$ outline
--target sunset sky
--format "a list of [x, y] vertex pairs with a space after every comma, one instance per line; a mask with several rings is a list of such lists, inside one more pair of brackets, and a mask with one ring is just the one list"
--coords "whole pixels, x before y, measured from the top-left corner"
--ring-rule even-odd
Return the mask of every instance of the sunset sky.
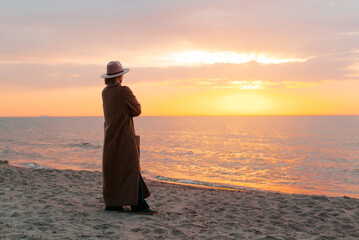
[[129, 1], [109, 0], [0, 0], [0, 116], [102, 116], [101, 92], [105, 84], [100, 77], [106, 70], [106, 63], [112, 60], [119, 60], [123, 66], [132, 69], [124, 78], [124, 84], [131, 88], [142, 105], [143, 115], [292, 115], [359, 114], [359, 0], [224, 0], [220, 1], [174, 0], [133, 0]]

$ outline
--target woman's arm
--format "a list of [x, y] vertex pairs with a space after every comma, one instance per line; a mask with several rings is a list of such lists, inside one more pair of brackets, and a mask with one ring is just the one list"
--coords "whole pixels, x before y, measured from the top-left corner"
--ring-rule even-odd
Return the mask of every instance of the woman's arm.
[[125, 86], [126, 96], [126, 102], [129, 107], [130, 112], [131, 116], [135, 117], [140, 115], [141, 113], [141, 106], [139, 102], [137, 100], [135, 96], [129, 87]]

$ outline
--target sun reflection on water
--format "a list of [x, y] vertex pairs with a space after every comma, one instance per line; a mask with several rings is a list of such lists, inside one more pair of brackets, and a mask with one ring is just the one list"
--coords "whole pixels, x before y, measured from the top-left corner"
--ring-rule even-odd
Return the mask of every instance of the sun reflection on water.
[[[168, 177], [176, 179], [199, 181], [209, 184], [218, 183], [223, 186], [238, 187], [293, 193], [310, 194], [324, 194], [330, 196], [341, 196], [343, 189], [350, 196], [359, 197], [358, 177], [353, 181], [354, 176], [339, 170], [342, 168], [347, 169], [352, 160], [359, 156], [359, 152], [343, 148], [343, 143], [335, 140], [339, 137], [333, 133], [326, 137], [319, 131], [325, 131], [325, 128], [335, 127], [334, 122], [329, 119], [327, 126], [321, 125], [315, 118], [313, 123], [302, 118], [285, 117], [281, 119], [274, 117], [246, 117], [221, 118], [193, 118], [182, 118], [183, 123], [164, 126], [160, 135], [146, 134], [145, 130], [141, 128], [144, 144], [141, 148], [145, 150], [142, 162], [143, 169], [146, 169], [151, 177]], [[341, 156], [346, 156], [344, 162], [337, 161]], [[354, 168], [359, 167], [357, 163]]]

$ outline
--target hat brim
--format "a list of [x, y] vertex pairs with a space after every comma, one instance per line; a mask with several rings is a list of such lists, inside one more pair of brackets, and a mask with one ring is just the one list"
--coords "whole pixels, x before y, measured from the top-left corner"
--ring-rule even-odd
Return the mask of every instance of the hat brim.
[[130, 69], [126, 68], [122, 71], [122, 72], [110, 75], [109, 75], [106, 73], [101, 75], [102, 78], [112, 78], [120, 76], [125, 74], [129, 72]]

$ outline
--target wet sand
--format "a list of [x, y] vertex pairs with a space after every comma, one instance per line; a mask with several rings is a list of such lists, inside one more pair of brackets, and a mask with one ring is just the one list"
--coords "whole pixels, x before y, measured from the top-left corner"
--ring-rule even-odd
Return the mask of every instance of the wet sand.
[[160, 211], [160, 215], [148, 216], [137, 215], [129, 211], [121, 212], [113, 212], [105, 211], [102, 196], [102, 174], [98, 172], [65, 170], [21, 168], [2, 163], [0, 167], [0, 239], [359, 239], [359, 199], [344, 197], [332, 197], [248, 191], [232, 191], [220, 189], [196, 187], [149, 180], [145, 180], [152, 194], [148, 202], [153, 209]]

